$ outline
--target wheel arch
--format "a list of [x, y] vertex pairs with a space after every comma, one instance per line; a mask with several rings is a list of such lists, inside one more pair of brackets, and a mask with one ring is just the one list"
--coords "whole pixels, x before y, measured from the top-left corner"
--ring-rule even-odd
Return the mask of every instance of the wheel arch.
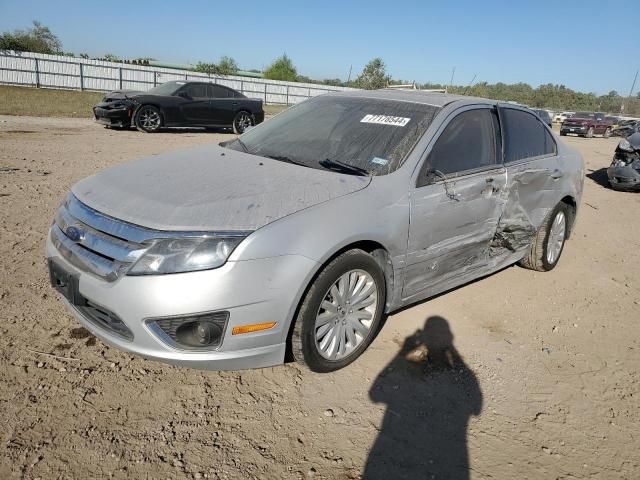
[[291, 338], [297, 317], [301, 306], [309, 290], [318, 276], [330, 262], [342, 254], [351, 250], [362, 250], [370, 254], [375, 259], [382, 269], [385, 279], [386, 295], [384, 312], [388, 313], [390, 296], [393, 291], [395, 277], [390, 255], [388, 250], [380, 243], [374, 240], [357, 240], [334, 249], [323, 262], [317, 264], [317, 268], [312, 273], [297, 300], [296, 306], [290, 319], [286, 341], [287, 346], [286, 359], [292, 360], [291, 345]]
[[564, 203], [568, 208], [569, 214], [569, 218], [567, 224], [567, 232], [566, 239], [569, 239], [571, 235], [577, 212], [577, 204], [575, 198], [569, 195], [563, 197], [560, 201], [560, 203]]
[[164, 110], [162, 106], [156, 103], [152, 102], [144, 102], [137, 106], [134, 110], [132, 116], [134, 122], [139, 111], [144, 107], [148, 106], [152, 106], [158, 109], [160, 113], [161, 121], [161, 125], [159, 126], [165, 126], [165, 114]]

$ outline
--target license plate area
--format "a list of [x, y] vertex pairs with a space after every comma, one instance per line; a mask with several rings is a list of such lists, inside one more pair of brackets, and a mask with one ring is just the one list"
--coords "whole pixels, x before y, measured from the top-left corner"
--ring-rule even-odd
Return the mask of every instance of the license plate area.
[[74, 306], [82, 306], [86, 305], [86, 300], [79, 292], [79, 281], [78, 276], [72, 274], [66, 270], [57, 262], [53, 259], [49, 258], [48, 262], [50, 281], [51, 285], [55, 289]]

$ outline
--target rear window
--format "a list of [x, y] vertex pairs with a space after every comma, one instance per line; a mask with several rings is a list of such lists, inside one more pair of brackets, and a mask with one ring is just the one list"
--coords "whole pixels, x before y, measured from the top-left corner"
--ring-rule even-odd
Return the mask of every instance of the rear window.
[[441, 108], [431, 105], [382, 99], [324, 95], [306, 101], [282, 113], [242, 135], [239, 142], [231, 143], [228, 148], [245, 149], [249, 153], [320, 169], [330, 169], [327, 163], [338, 163], [357, 168], [373, 175], [383, 175], [398, 169], [415, 144], [422, 136]]
[[502, 110], [502, 117], [504, 124], [505, 150], [505, 162], [511, 162], [544, 155], [556, 154], [556, 145], [552, 136], [540, 120], [534, 115], [524, 111], [506, 108]]

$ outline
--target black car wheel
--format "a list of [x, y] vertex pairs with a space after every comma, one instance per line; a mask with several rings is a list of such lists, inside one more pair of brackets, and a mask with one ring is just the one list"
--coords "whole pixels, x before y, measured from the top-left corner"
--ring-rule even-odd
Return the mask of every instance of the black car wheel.
[[235, 134], [241, 134], [245, 131], [250, 127], [254, 125], [254, 120], [252, 116], [249, 112], [243, 111], [239, 111], [236, 115], [233, 121], [233, 130]]
[[157, 107], [149, 105], [144, 105], [138, 109], [135, 118], [135, 124], [138, 130], [149, 133], [153, 133], [158, 131], [162, 125], [162, 116], [160, 111]]
[[607, 128], [604, 133], [603, 136], [605, 138], [609, 138], [611, 135], [611, 128]]
[[594, 134], [594, 130], [593, 127], [589, 127], [589, 128], [586, 134], [585, 135], [586, 138], [592, 138]]

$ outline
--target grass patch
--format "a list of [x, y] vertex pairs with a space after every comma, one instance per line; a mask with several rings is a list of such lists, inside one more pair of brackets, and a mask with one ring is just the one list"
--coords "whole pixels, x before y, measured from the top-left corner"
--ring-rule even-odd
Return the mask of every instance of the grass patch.
[[0, 114], [7, 115], [16, 115], [88, 118], [93, 116], [92, 107], [96, 105], [105, 94], [98, 92], [88, 92], [27, 87], [7, 86], [0, 86]]
[[264, 110], [266, 115], [275, 115], [287, 109], [289, 107], [286, 105], [264, 104], [263, 107]]
[[[18, 115], [52, 117], [90, 118], [93, 116], [92, 109], [101, 99], [105, 94], [101, 92], [95, 92], [51, 89], [0, 85], [0, 115]], [[263, 105], [266, 115], [274, 115], [286, 109], [287, 105]]]

